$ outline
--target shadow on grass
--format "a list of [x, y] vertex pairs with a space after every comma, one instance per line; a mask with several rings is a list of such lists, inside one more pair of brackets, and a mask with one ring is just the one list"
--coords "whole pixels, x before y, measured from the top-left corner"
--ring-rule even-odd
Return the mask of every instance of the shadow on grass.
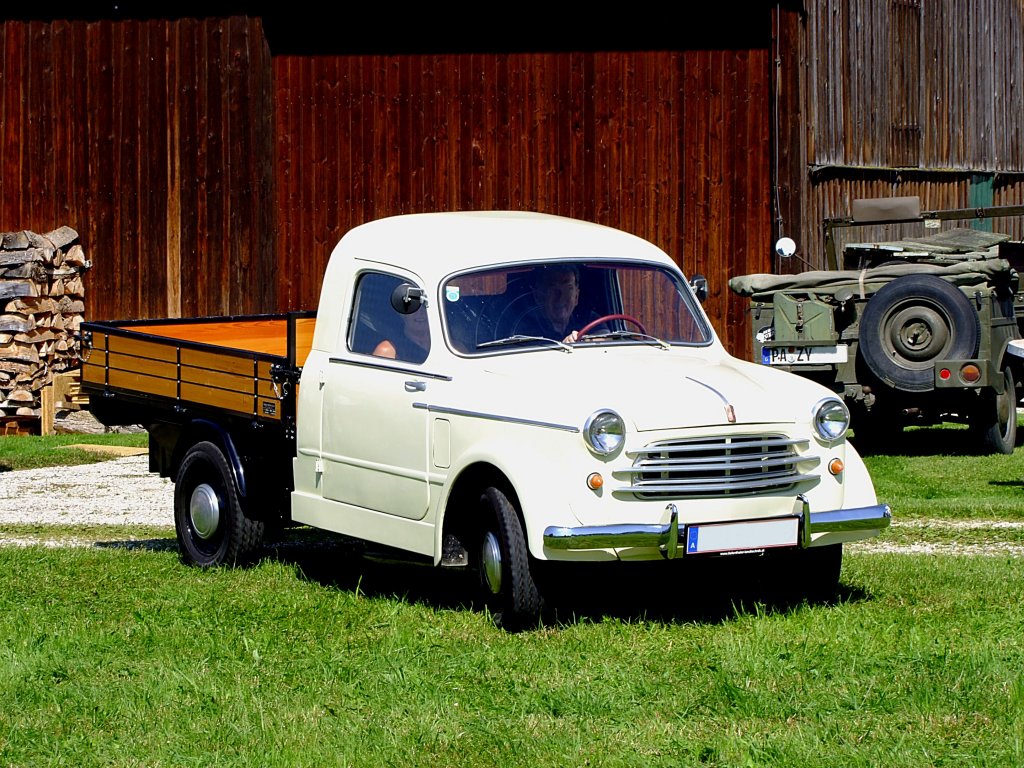
[[[946, 424], [934, 426], [910, 426], [887, 436], [883, 447], [862, 446], [858, 443], [855, 429], [849, 441], [865, 456], [876, 455], [911, 457], [938, 456], [979, 456], [990, 455], [982, 448], [979, 437], [964, 425], [958, 424]], [[1020, 425], [1017, 432], [1016, 447], [1020, 448], [1024, 443], [1024, 425]]]
[[662, 623], [722, 623], [746, 614], [767, 614], [784, 613], [804, 606], [837, 604], [868, 599], [863, 590], [841, 586], [837, 593], [826, 598], [806, 600], [798, 591], [774, 589], [763, 580], [766, 562], [759, 558], [712, 558], [714, 559], [642, 563], [610, 563], [606, 565], [559, 565], [553, 570], [555, 577], [547, 579], [554, 604], [551, 618], [560, 623], [591, 622], [611, 618], [623, 621], [650, 621]]
[[[547, 604], [543, 626], [549, 628], [614, 619], [625, 622], [692, 623], [722, 623], [742, 615], [782, 613], [812, 605], [830, 605], [868, 600], [865, 591], [841, 584], [837, 594], [826, 599], [807, 601], [802, 597], [769, 592], [759, 581], [759, 560], [742, 561], [738, 558], [720, 558], [702, 561], [687, 560], [647, 563], [565, 564], [545, 563], [538, 574]], [[368, 549], [362, 544], [337, 535], [301, 530], [285, 532], [278, 540], [267, 545], [257, 561], [281, 562], [293, 566], [301, 578], [332, 589], [355, 592], [370, 598], [397, 600], [438, 610], [483, 610], [474, 600], [473, 577], [467, 570], [434, 568], [427, 562], [413, 561], [401, 553]], [[164, 539], [96, 542], [97, 547], [161, 552], [178, 550], [174, 536]]]
[[[760, 581], [758, 573], [763, 561], [719, 558], [701, 562], [692, 560], [645, 563], [570, 564], [543, 563], [537, 575], [548, 606], [543, 624], [548, 627], [594, 622], [610, 619], [667, 623], [719, 623], [743, 614], [786, 612], [804, 605], [822, 605], [861, 601], [869, 598], [863, 590], [842, 585], [837, 594], [825, 600], [806, 602], [802, 597], [772, 593]], [[467, 570], [435, 568], [425, 562], [412, 562], [402, 554], [360, 549], [359, 545], [339, 540], [331, 544], [278, 547], [271, 557], [294, 565], [303, 578], [333, 588], [358, 592], [369, 597], [400, 600], [440, 610], [483, 610], [474, 600], [474, 575]]]
[[883, 446], [865, 446], [858, 444], [855, 432], [850, 442], [865, 456], [890, 456], [917, 457], [941, 455], [948, 456], [976, 456], [982, 454], [976, 441], [970, 438], [966, 429], [932, 428], [917, 427], [905, 429], [888, 436]]

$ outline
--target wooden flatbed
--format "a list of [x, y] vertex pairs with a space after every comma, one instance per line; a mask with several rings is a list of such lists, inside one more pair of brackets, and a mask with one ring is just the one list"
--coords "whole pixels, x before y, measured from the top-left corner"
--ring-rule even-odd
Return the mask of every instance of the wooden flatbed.
[[85, 357], [82, 367], [82, 386], [92, 399], [124, 402], [134, 423], [140, 403], [171, 400], [182, 412], [211, 409], [257, 420], [280, 421], [289, 409], [283, 404], [289, 397], [311, 347], [316, 312], [180, 320], [170, 319], [109, 323], [91, 322], [82, 324]]

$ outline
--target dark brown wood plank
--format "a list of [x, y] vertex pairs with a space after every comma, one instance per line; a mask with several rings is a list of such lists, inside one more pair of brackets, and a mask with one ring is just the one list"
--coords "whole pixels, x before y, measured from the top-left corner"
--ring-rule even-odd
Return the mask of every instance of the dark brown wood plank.
[[205, 136], [206, 158], [206, 195], [207, 225], [202, 231], [203, 248], [202, 261], [209, 282], [205, 294], [207, 303], [200, 314], [207, 315], [227, 314], [226, 308], [230, 306], [231, 274], [230, 256], [225, 237], [230, 228], [228, 180], [225, 173], [230, 138], [225, 128], [235, 84], [230, 72], [224, 19], [207, 19], [202, 22], [201, 33], [208, 43], [202, 67], [201, 86], [204, 90], [202, 107], [209, 127]]
[[138, 59], [147, 64], [140, 69], [137, 81], [138, 97], [137, 185], [138, 193], [138, 218], [135, 238], [127, 258], [134, 261], [148, 278], [140, 281], [139, 311], [142, 316], [169, 316], [167, 281], [168, 275], [166, 262], [168, 201], [167, 194], [167, 151], [168, 97], [166, 79], [167, 45], [167, 24], [157, 21], [146, 21], [137, 25]]
[[9, 21], [0, 25], [0, 61], [3, 67], [4, 87], [0, 93], [0, 146], [3, 165], [0, 174], [0, 212], [7, 223], [21, 220], [20, 204], [23, 197], [18, 180], [18, 145], [20, 134], [17, 116], [21, 114], [19, 107], [22, 100], [21, 90], [25, 82], [20, 54], [25, 49], [19, 39], [27, 29], [24, 24]]
[[184, 212], [182, 208], [183, 183], [181, 154], [182, 104], [179, 94], [181, 87], [181, 71], [180, 58], [182, 49], [181, 24], [170, 25], [166, 32], [166, 66], [165, 81], [167, 104], [165, 112], [165, 141], [167, 180], [166, 201], [167, 207], [164, 223], [166, 237], [163, 268], [166, 288], [166, 316], [171, 317], [181, 317], [183, 310], [181, 271], [182, 257], [182, 230], [184, 222]]
[[172, 95], [178, 117], [176, 146], [172, 150], [177, 160], [177, 172], [180, 183], [178, 199], [181, 215], [178, 220], [179, 266], [178, 288], [181, 299], [181, 315], [185, 317], [198, 315], [205, 306], [201, 296], [206, 284], [199, 281], [205, 272], [199, 258], [202, 246], [200, 234], [206, 227], [202, 174], [205, 167], [205, 142], [201, 140], [204, 122], [201, 123], [198, 63], [206, 44], [200, 37], [199, 23], [194, 20], [182, 20], [175, 28], [177, 46], [175, 55], [176, 89]]
[[[97, 109], [88, 116], [88, 168], [84, 181], [88, 185], [89, 215], [83, 238], [86, 244], [96, 244], [91, 256], [94, 266], [90, 274], [91, 294], [106, 298], [101, 306], [94, 306], [91, 317], [121, 317], [126, 309], [118, 283], [123, 278], [119, 273], [114, 242], [115, 236], [113, 209], [117, 180], [113, 159], [113, 114], [111, 109]], [[109, 105], [114, 103], [115, 95], [113, 91], [111, 40], [112, 23], [107, 22], [88, 24], [86, 34], [87, 104]]]
[[22, 150], [25, 154], [28, 185], [23, 189], [30, 203], [25, 226], [29, 226], [29, 222], [43, 222], [45, 232], [56, 226], [53, 195], [53, 181], [51, 150], [49, 140], [53, 133], [54, 121], [52, 97], [53, 91], [53, 58], [54, 54], [50, 24], [43, 22], [29, 22], [28, 51], [31, 57], [31, 70], [32, 86], [23, 105], [27, 120]]
[[[312, 151], [315, 146], [316, 122], [320, 119], [312, 109], [302, 109], [300, 127], [297, 133], [301, 153], [298, 157], [298, 166], [295, 180], [298, 193], [296, 197], [303, 222], [310, 222], [314, 220], [314, 207], [318, 194], [315, 184], [315, 173], [310, 173], [310, 169], [315, 167]], [[312, 226], [307, 225], [296, 229], [291, 247], [295, 254], [315, 254], [315, 234]], [[302, 99], [301, 103], [306, 103], [307, 96], [311, 93], [316, 77], [318, 59], [310, 59], [302, 62], [301, 73]], [[300, 287], [303, 295], [314, 292], [314, 283], [311, 266], [307, 260], [302, 258], [299, 271]]]
[[[140, 210], [144, 188], [147, 198], [150, 190], [144, 187], [140, 175], [142, 171], [139, 153], [142, 139], [140, 122], [142, 106], [139, 35], [141, 22], [127, 21], [115, 25], [114, 32], [113, 52], [115, 56], [114, 89], [118, 101], [113, 123], [115, 132], [113, 146], [120, 182], [116, 190], [114, 220], [118, 269], [121, 276], [136, 273], [149, 275], [144, 262], [140, 264], [139, 232]], [[151, 310], [144, 304], [144, 280], [139, 279], [120, 284], [129, 317], [141, 316]]]
[[[274, 241], [275, 251], [283, 256], [290, 252], [293, 235], [292, 229], [296, 221], [294, 214], [295, 209], [293, 176], [295, 172], [294, 125], [299, 109], [293, 98], [294, 92], [294, 70], [297, 66], [296, 57], [278, 57], [273, 60], [274, 86], [274, 189], [276, 200], [276, 208], [273, 221], [276, 234]], [[297, 303], [297, 282], [293, 274], [299, 268], [296, 264], [292, 270], [284, 269], [275, 270], [277, 294], [280, 304], [293, 309]]]
[[341, 140], [341, 125], [347, 118], [343, 105], [339, 102], [342, 95], [342, 86], [340, 80], [341, 60], [337, 57], [327, 57], [323, 63], [325, 71], [324, 84], [325, 91], [324, 98], [325, 104], [329, 105], [333, 118], [330, 122], [325, 122], [323, 155], [324, 159], [324, 186], [323, 225], [316, 233], [318, 239], [314, 257], [315, 265], [311, 271], [322, 272], [322, 264], [325, 268], [328, 255], [340, 237], [339, 228], [342, 190], [348, 187], [343, 184], [343, 178], [338, 171], [338, 162], [342, 151]]

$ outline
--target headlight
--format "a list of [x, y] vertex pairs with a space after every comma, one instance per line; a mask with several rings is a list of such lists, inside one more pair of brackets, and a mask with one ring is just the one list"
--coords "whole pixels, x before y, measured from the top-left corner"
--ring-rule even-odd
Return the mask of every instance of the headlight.
[[624, 440], [625, 429], [623, 419], [616, 413], [609, 410], [596, 411], [589, 417], [584, 427], [584, 436], [589, 446], [595, 453], [606, 456], [615, 453], [621, 446]]
[[841, 439], [845, 434], [849, 426], [850, 420], [849, 410], [841, 400], [834, 398], [826, 398], [815, 405], [813, 409], [813, 422], [814, 428], [819, 437], [829, 442]]

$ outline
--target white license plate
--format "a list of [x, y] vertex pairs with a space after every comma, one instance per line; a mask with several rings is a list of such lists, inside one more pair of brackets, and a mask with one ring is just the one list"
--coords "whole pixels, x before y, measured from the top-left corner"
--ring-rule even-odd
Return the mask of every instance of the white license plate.
[[747, 551], [786, 546], [795, 546], [798, 542], [798, 518], [794, 517], [787, 518], [731, 523], [722, 523], [688, 526], [686, 530], [686, 554]]
[[762, 347], [762, 363], [766, 365], [804, 365], [838, 363], [845, 363], [848, 359], [848, 345], [842, 344], [831, 346], [806, 346]]

